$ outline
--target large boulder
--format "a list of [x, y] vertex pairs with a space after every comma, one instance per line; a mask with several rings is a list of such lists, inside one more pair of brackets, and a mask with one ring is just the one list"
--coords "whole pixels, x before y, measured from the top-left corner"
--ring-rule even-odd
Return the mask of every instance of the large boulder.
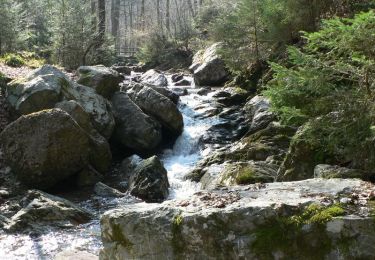
[[53, 109], [51, 110], [45, 110], [21, 117], [6, 127], [0, 135], [1, 146], [4, 153], [5, 162], [10, 166], [19, 179], [28, 186], [40, 189], [46, 189], [52, 187], [61, 181], [77, 173], [89, 164], [90, 146], [90, 142], [89, 137], [86, 133], [69, 114], [59, 109]]
[[101, 226], [103, 246], [100, 256], [101, 260], [118, 259], [371, 259], [375, 258], [375, 223], [373, 219], [373, 203], [369, 202], [368, 196], [374, 189], [373, 184], [354, 180], [330, 179], [331, 180], [314, 179], [298, 182], [262, 184], [256, 184], [243, 187], [235, 187], [230, 190], [222, 189], [210, 192], [201, 191], [187, 199], [170, 201], [155, 205], [137, 204], [106, 212], [101, 219]]
[[162, 136], [161, 131], [161, 126], [155, 120], [143, 113], [141, 109], [131, 100], [125, 92], [116, 92], [112, 99], [113, 110], [116, 122], [115, 130], [113, 136], [114, 140], [127, 147], [135, 150], [139, 152], [144, 152], [149, 151], [155, 148], [160, 144]]
[[14, 80], [7, 85], [6, 90], [6, 98], [12, 111], [16, 116], [25, 115], [45, 109], [53, 108], [55, 104], [61, 99], [61, 89], [64, 84], [69, 84], [69, 80], [66, 75], [56, 68], [50, 65], [46, 65], [34, 71], [24, 78]]
[[136, 85], [128, 91], [129, 97], [146, 113], [152, 116], [161, 123], [163, 127], [164, 127], [173, 134], [178, 135], [182, 134], [183, 126], [183, 118], [181, 113], [173, 102], [153, 89], [149, 87], [140, 85]]
[[246, 115], [248, 119], [251, 123], [250, 127], [250, 131], [254, 132], [262, 129], [268, 126], [272, 121], [276, 119], [276, 118], [275, 114], [271, 111], [271, 105], [269, 99], [263, 96], [258, 95], [253, 98], [245, 104], [244, 108]]
[[226, 70], [225, 64], [218, 53], [218, 49], [220, 48], [221, 43], [215, 43], [204, 51], [202, 50], [195, 55], [193, 59], [193, 63], [190, 67], [190, 70], [194, 73], [194, 77], [196, 85], [201, 86], [216, 86], [221, 84], [226, 81], [229, 74], [227, 68]]
[[81, 224], [88, 222], [93, 216], [91, 213], [84, 209], [65, 199], [55, 196], [36, 190], [31, 190], [21, 202], [25, 207], [22, 209], [13, 216], [5, 227], [9, 231], [14, 232], [19, 231], [21, 232], [29, 229], [41, 232], [46, 231], [48, 226], [66, 226], [66, 224], [74, 225]]
[[130, 193], [134, 196], [138, 197], [147, 202], [160, 202], [164, 200], [168, 197], [169, 193], [169, 184], [167, 174], [167, 172], [162, 163], [156, 156], [151, 157], [151, 158], [144, 160], [137, 166], [129, 180], [129, 187]]
[[153, 69], [148, 71], [141, 76], [140, 81], [143, 83], [149, 84], [151, 85], [164, 87], [168, 85], [168, 81], [165, 75]]
[[32, 72], [24, 78], [15, 80], [7, 85], [6, 98], [15, 116], [25, 115], [46, 109], [50, 109], [54, 107], [56, 103], [65, 100], [76, 100], [90, 116], [93, 125], [99, 132], [102, 135], [108, 139], [111, 135], [114, 127], [114, 120], [109, 102], [104, 98], [96, 93], [95, 90], [78, 84], [69, 79], [63, 72], [50, 65], [44, 65], [44, 66]]
[[103, 174], [106, 173], [110, 166], [112, 161], [112, 156], [109, 144], [107, 140], [102, 136], [98, 132], [92, 125], [90, 120], [90, 116], [86, 112], [79, 103], [73, 100], [57, 103], [55, 107], [67, 112], [90, 137], [90, 153], [89, 157], [91, 165], [98, 171]]
[[70, 100], [76, 100], [89, 115], [92, 123], [95, 129], [103, 136], [107, 139], [110, 138], [114, 130], [115, 122], [112, 112], [112, 107], [108, 100], [101, 96], [96, 93], [94, 89], [81, 85], [71, 82], [71, 84], [64, 86], [62, 90], [65, 99]]
[[82, 66], [78, 68], [78, 70], [80, 77], [77, 82], [80, 84], [93, 88], [99, 94], [108, 99], [110, 99], [115, 92], [119, 90], [119, 84], [123, 81], [123, 77], [116, 71], [110, 68], [108, 68], [102, 65], [95, 66]]
[[336, 178], [348, 179], [353, 178], [368, 179], [366, 172], [356, 169], [351, 169], [344, 167], [342, 167], [335, 165], [320, 164], [315, 166], [314, 171], [314, 177], [317, 178], [323, 178], [327, 179]]

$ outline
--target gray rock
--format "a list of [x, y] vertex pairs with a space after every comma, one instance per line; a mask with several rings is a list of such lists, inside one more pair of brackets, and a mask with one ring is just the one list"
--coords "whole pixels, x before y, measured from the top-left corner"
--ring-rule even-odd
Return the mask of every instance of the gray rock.
[[350, 178], [354, 178], [367, 179], [366, 173], [364, 171], [356, 169], [351, 169], [343, 167], [335, 166], [324, 164], [320, 164], [316, 166], [315, 165], [314, 173], [314, 177], [317, 178], [323, 178], [327, 179], [336, 178], [341, 178], [345, 179]]
[[193, 63], [189, 69], [194, 73], [194, 77], [196, 85], [201, 86], [216, 86], [222, 84], [227, 78], [229, 74], [225, 66], [224, 62], [218, 54], [218, 48], [220, 48], [221, 43], [215, 43], [207, 49], [199, 51], [193, 58]]
[[179, 100], [179, 95], [176, 93], [164, 87], [160, 87], [149, 85], [149, 87], [150, 87], [156, 91], [160, 94], [166, 97], [171, 100], [174, 104], [177, 104]]
[[152, 69], [143, 74], [140, 79], [141, 82], [156, 86], [162, 86], [160, 87], [166, 86], [168, 85], [168, 81], [164, 74], [162, 74], [157, 71]]
[[125, 92], [118, 92], [113, 95], [112, 101], [114, 114], [116, 121], [116, 125], [113, 137], [116, 141], [127, 147], [135, 150], [139, 152], [146, 152], [155, 148], [160, 144], [162, 138], [161, 127], [158, 122], [157, 122], [150, 117], [143, 113], [141, 109], [131, 100]]
[[129, 181], [129, 190], [132, 195], [142, 199], [148, 202], [160, 202], [164, 200], [168, 197], [169, 193], [169, 184], [167, 174], [167, 172], [162, 163], [156, 156], [150, 158], [142, 161], [136, 168]]
[[54, 260], [98, 260], [99, 258], [99, 257], [95, 255], [88, 252], [75, 250], [68, 250], [58, 253], [54, 258]]
[[10, 221], [11, 220], [6, 217], [2, 215], [0, 215], [0, 228], [2, 228], [7, 225], [8, 225]]
[[[110, 166], [112, 161], [112, 156], [109, 144], [107, 140], [102, 136], [98, 132], [92, 125], [90, 120], [90, 116], [86, 112], [79, 103], [73, 100], [65, 101], [58, 103], [55, 107], [65, 111], [75, 120], [82, 129], [86, 131], [90, 138], [90, 155], [89, 157], [91, 165], [98, 171], [103, 174], [106, 173]], [[92, 174], [92, 171], [87, 171], [83, 171], [89, 174], [86, 177], [98, 175], [96, 174]], [[82, 177], [85, 175], [83, 173], [79, 175]]]
[[112, 113], [112, 109], [110, 103], [103, 97], [97, 94], [94, 89], [81, 85], [70, 82], [72, 83], [69, 85], [64, 85], [62, 91], [65, 99], [70, 100], [76, 100], [89, 115], [93, 126], [101, 135], [107, 139], [111, 137], [115, 125], [115, 121]]
[[11, 218], [9, 224], [5, 226], [6, 230], [13, 232], [22, 231], [29, 229], [41, 231], [45, 231], [48, 226], [61, 226], [82, 224], [88, 222], [93, 217], [91, 213], [69, 201], [59, 197], [55, 196], [36, 190], [28, 191], [28, 195], [23, 200], [25, 207], [22, 209]]
[[95, 90], [75, 83], [68, 78], [63, 72], [50, 65], [46, 65], [32, 72], [25, 78], [21, 79], [17, 79], [7, 85], [6, 98], [10, 106], [16, 117], [40, 111], [46, 109], [50, 109], [54, 107], [56, 103], [65, 100], [76, 100], [90, 116], [93, 125], [101, 135], [108, 139], [111, 135], [114, 127], [114, 120], [111, 112], [111, 108], [109, 102], [95, 92]]
[[112, 188], [101, 182], [100, 182], [95, 185], [94, 190], [95, 194], [104, 197], [124, 197], [125, 195], [125, 194], [113, 188]]
[[0, 135], [1, 145], [4, 152], [5, 163], [10, 166], [20, 181], [29, 186], [40, 189], [46, 189], [52, 187], [61, 181], [79, 172], [89, 164], [90, 138], [82, 128], [74, 121], [70, 115], [59, 109], [52, 109], [39, 112], [20, 117], [19, 119], [7, 126]]
[[174, 85], [177, 86], [190, 86], [191, 84], [191, 82], [189, 80], [185, 79], [181, 79], [181, 80], [175, 83]]
[[78, 70], [80, 77], [77, 82], [80, 84], [93, 88], [99, 94], [108, 99], [110, 99], [115, 92], [119, 91], [119, 84], [123, 81], [123, 77], [116, 71], [106, 67], [102, 65], [98, 65], [96, 66], [82, 66], [78, 68]]
[[89, 166], [84, 169], [78, 173], [75, 179], [75, 183], [78, 187], [82, 187], [93, 186], [97, 183], [103, 180], [104, 178], [103, 174], [100, 173], [95, 169], [89, 165]]
[[271, 111], [271, 106], [270, 102], [266, 97], [260, 96], [256, 96], [250, 100], [244, 107], [247, 117], [251, 122], [250, 131], [255, 132], [260, 130], [268, 126], [271, 122], [275, 120], [276, 118], [275, 114]]
[[[118, 259], [280, 259], [308, 259], [312, 257], [319, 259], [373, 259], [375, 255], [375, 223], [370, 215], [362, 214], [359, 206], [348, 210], [351, 206], [341, 205], [339, 209], [333, 204], [325, 204], [321, 203], [335, 197], [355, 195], [357, 190], [368, 192], [373, 188], [372, 184], [354, 180], [330, 179], [332, 180], [313, 179], [300, 182], [282, 183], [275, 183], [263, 185], [256, 184], [240, 188], [234, 188], [230, 191], [220, 190], [209, 192], [201, 192], [184, 200], [170, 201], [154, 205], [137, 204], [107, 212], [102, 216], [101, 223], [103, 246], [100, 255], [101, 260]], [[324, 219], [319, 219], [317, 212], [321, 212], [328, 208], [335, 213]], [[292, 221], [298, 218], [299, 222]]]
[[183, 79], [184, 77], [184, 75], [182, 74], [173, 74], [171, 77], [173, 83], [174, 81], [174, 83], [179, 81]]
[[146, 113], [152, 116], [157, 120], [168, 130], [172, 133], [176, 135], [181, 135], [183, 128], [183, 118], [181, 113], [177, 107], [174, 103], [164, 96], [160, 94], [151, 88], [146, 86], [137, 85], [130, 89], [128, 92], [129, 97]]
[[61, 89], [64, 84], [69, 84], [69, 80], [66, 75], [54, 67], [49, 65], [46, 65], [41, 68], [34, 71], [25, 78], [14, 80], [6, 86], [6, 98], [13, 112], [16, 116], [25, 115], [45, 109], [53, 108], [55, 104], [60, 100], [61, 93]]

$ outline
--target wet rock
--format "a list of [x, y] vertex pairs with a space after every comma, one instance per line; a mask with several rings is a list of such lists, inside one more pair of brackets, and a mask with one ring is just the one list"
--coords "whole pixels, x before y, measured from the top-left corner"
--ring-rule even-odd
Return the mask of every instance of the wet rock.
[[171, 77], [173, 83], [174, 81], [174, 83], [179, 81], [183, 79], [184, 77], [184, 75], [182, 74], [173, 74]]
[[90, 141], [89, 137], [83, 129], [65, 112], [59, 109], [52, 109], [39, 112], [20, 117], [19, 119], [7, 126], [5, 130], [0, 134], [0, 138], [6, 164], [10, 166], [21, 182], [29, 186], [41, 189], [46, 189], [52, 187], [61, 181], [77, 173], [89, 164]]
[[116, 92], [112, 99], [113, 109], [116, 121], [116, 125], [113, 137], [116, 141], [127, 147], [140, 152], [146, 152], [155, 148], [160, 144], [162, 136], [161, 127], [155, 120], [143, 113], [141, 109], [131, 100], [125, 92]]
[[[353, 259], [357, 258], [370, 259], [374, 258], [375, 224], [371, 216], [361, 213], [360, 206], [349, 209], [350, 205], [335, 206], [336, 201], [329, 201], [333, 197], [350, 196], [360, 189], [368, 194], [374, 185], [356, 180], [333, 179], [329, 180], [315, 179], [298, 182], [284, 183], [257, 184], [225, 190], [198, 193], [185, 200], [168, 201], [160, 205], [131, 205], [125, 208], [112, 210], [103, 215], [101, 221], [103, 248], [100, 254], [101, 260], [122, 258], [162, 259], [272, 259], [276, 256], [291, 259], [309, 259], [312, 254], [319, 259]], [[347, 250], [342, 250], [344, 240]], [[145, 238], [144, 230], [148, 230]]]
[[23, 231], [30, 229], [40, 231], [45, 231], [47, 227], [56, 226], [76, 225], [88, 222], [93, 217], [91, 213], [69, 201], [59, 197], [55, 196], [37, 190], [33, 190], [28, 192], [27, 196], [21, 202], [26, 206], [11, 218], [9, 224], [4, 227], [10, 232]]
[[113, 66], [110, 68], [116, 71], [121, 74], [130, 76], [132, 71], [133, 71], [133, 70], [132, 66]]
[[2, 228], [7, 225], [8, 225], [10, 221], [11, 220], [6, 217], [2, 215], [0, 215], [0, 228]]
[[162, 74], [157, 71], [152, 69], [143, 74], [140, 79], [141, 82], [156, 86], [160, 86], [161, 87], [166, 86], [168, 85], [168, 81], [164, 74]]
[[230, 106], [239, 105], [243, 104], [249, 96], [251, 94], [247, 91], [242, 89], [237, 87], [238, 88], [225, 88], [225, 89], [214, 94], [213, 97], [218, 100], [216, 101], [226, 106]]
[[65, 74], [64, 74], [56, 68], [50, 65], [44, 65], [43, 67], [34, 71], [25, 78], [18, 79], [14, 80], [6, 86], [6, 99], [10, 106], [15, 116], [25, 115], [45, 109], [53, 108], [55, 104], [60, 100], [62, 85], [67, 83], [68, 85], [69, 80]]
[[150, 87], [156, 91], [160, 94], [166, 97], [171, 100], [174, 104], [177, 104], [179, 100], [180, 99], [178, 94], [164, 87], [160, 87], [149, 85], [149, 87]]
[[104, 178], [103, 174], [100, 173], [95, 169], [89, 165], [89, 166], [84, 169], [78, 173], [75, 179], [75, 184], [79, 187], [93, 186], [97, 183], [103, 180]]
[[123, 81], [123, 77], [116, 71], [106, 67], [102, 65], [95, 66], [82, 66], [78, 68], [79, 78], [77, 82], [80, 84], [93, 88], [98, 94], [108, 99], [110, 99], [115, 92], [119, 90], [119, 84]]
[[143, 159], [137, 155], [133, 155], [129, 157], [124, 159], [121, 163], [121, 167], [120, 168], [122, 175], [124, 178], [125, 179], [129, 179], [129, 177], [133, 174], [135, 170], [139, 165], [142, 161]]
[[138, 197], [147, 202], [160, 202], [164, 200], [168, 197], [169, 193], [169, 184], [167, 174], [167, 172], [159, 158], [155, 156], [148, 159], [142, 161], [136, 168], [129, 181], [129, 190], [132, 195]]
[[189, 80], [185, 79], [181, 79], [181, 80], [175, 83], [174, 85], [177, 86], [190, 86], [191, 84], [191, 82]]
[[146, 113], [152, 116], [161, 123], [163, 127], [164, 127], [174, 135], [181, 135], [183, 128], [183, 118], [181, 113], [175, 104], [167, 98], [154, 90], [150, 87], [137, 85], [132, 88], [128, 92], [129, 97]]
[[351, 169], [334, 165], [320, 164], [316, 166], [315, 165], [314, 173], [314, 177], [317, 178], [323, 178], [327, 179], [336, 178], [341, 178], [345, 179], [349, 178], [353, 178], [368, 179], [368, 176], [365, 175], [367, 175], [364, 171], [356, 169]]
[[125, 194], [113, 188], [112, 188], [101, 182], [100, 182], [95, 185], [94, 190], [95, 194], [104, 197], [124, 197], [125, 195]]
[[[78, 102], [71, 100], [57, 103], [55, 107], [67, 112], [90, 137], [90, 153], [89, 157], [91, 165], [98, 171], [103, 174], [107, 172], [111, 164], [112, 160], [112, 156], [109, 144], [107, 140], [97, 132], [97, 130], [91, 125], [90, 117]], [[92, 177], [96, 175], [96, 174], [89, 173], [91, 171], [83, 171], [88, 173], [87, 177], [91, 176]], [[85, 177], [82, 172], [81, 177]]]
[[54, 258], [54, 260], [98, 260], [99, 258], [99, 257], [95, 255], [88, 252], [75, 250], [68, 250], [58, 253]]
[[197, 93], [199, 95], [204, 96], [211, 92], [211, 89], [209, 88], [202, 88], [198, 90]]
[[215, 43], [207, 49], [199, 51], [193, 58], [193, 63], [189, 69], [194, 73], [194, 77], [196, 85], [201, 86], [217, 86], [225, 82], [229, 74], [225, 66], [224, 61], [220, 57], [217, 52], [220, 47], [221, 43]]

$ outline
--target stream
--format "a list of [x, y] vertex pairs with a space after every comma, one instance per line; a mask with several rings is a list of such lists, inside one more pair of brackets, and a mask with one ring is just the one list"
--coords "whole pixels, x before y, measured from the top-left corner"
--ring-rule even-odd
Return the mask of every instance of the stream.
[[[95, 219], [87, 224], [76, 226], [71, 226], [64, 228], [52, 229], [47, 233], [13, 234], [11, 235], [0, 232], [0, 260], [7, 259], [52, 259], [57, 253], [67, 250], [75, 250], [86, 251], [93, 254], [98, 255], [101, 247], [100, 228], [99, 218], [101, 214], [108, 210], [131, 203], [136, 203], [132, 197], [128, 197], [113, 199], [103, 198], [93, 195], [80, 197], [78, 192], [77, 195], [71, 194], [66, 198], [89, 210], [95, 214]], [[184, 180], [185, 175], [195, 167], [196, 163], [221, 145], [209, 144], [202, 142], [203, 137], [212, 126], [222, 123], [223, 119], [212, 115], [211, 111], [215, 109], [212, 104], [212, 95], [221, 89], [218, 89], [206, 95], [199, 95], [197, 90], [194, 85], [182, 88], [187, 90], [188, 94], [180, 97], [179, 108], [183, 115], [184, 121], [184, 130], [182, 134], [176, 141], [173, 148], [162, 151], [159, 155], [162, 160], [167, 171], [170, 184], [170, 194], [169, 199], [182, 199], [190, 197], [190, 196], [201, 189], [199, 184]], [[176, 88], [171, 82], [169, 75], [169, 88]], [[178, 87], [180, 91], [182, 87]], [[193, 81], [190, 76], [190, 81]]]

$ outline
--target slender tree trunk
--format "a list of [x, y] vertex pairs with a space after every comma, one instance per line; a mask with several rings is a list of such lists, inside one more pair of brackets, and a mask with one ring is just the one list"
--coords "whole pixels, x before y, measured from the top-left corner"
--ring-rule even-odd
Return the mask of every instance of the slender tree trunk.
[[195, 13], [193, 5], [191, 1], [192, 0], [186, 0], [190, 11], [191, 16], [194, 17], [195, 17]]
[[112, 0], [111, 16], [112, 26], [112, 34], [116, 39], [116, 41], [118, 36], [119, 30], [119, 25], [120, 7], [120, 0]]
[[97, 24], [97, 0], [91, 0], [91, 15], [92, 29], [95, 33], [96, 30]]
[[168, 35], [170, 34], [170, 0], [166, 0], [166, 27]]
[[106, 22], [106, 15], [105, 0], [98, 0], [98, 16], [99, 20], [98, 25], [98, 36], [97, 47], [101, 47], [103, 45], [105, 36]]
[[157, 18], [157, 23], [159, 28], [161, 28], [162, 24], [161, 23], [161, 16], [160, 11], [161, 13], [160, 6], [160, 0], [156, 0]]
[[145, 29], [145, 0], [142, 0], [141, 5], [141, 20], [142, 18], [141, 25], [141, 30], [144, 31]]

